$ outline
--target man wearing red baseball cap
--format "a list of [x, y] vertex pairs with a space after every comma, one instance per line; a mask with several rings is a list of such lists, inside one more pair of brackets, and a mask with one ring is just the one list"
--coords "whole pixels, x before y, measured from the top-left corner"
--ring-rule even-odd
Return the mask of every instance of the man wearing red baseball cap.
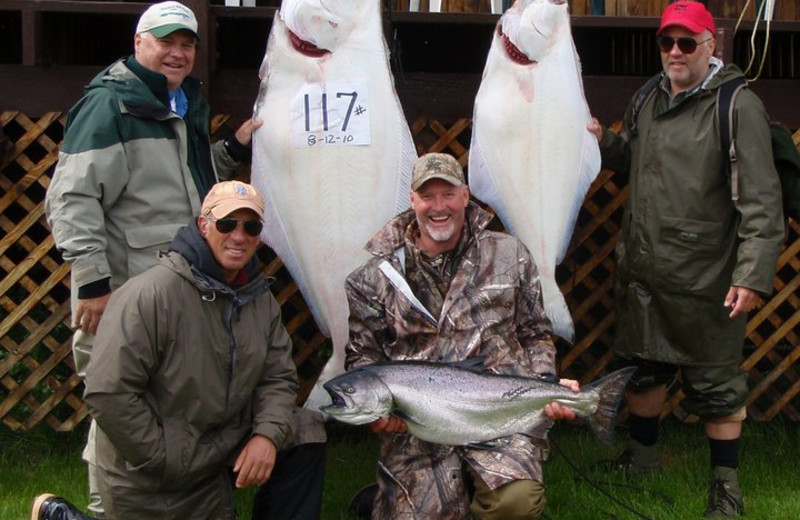
[[[723, 84], [745, 77], [737, 65], [725, 65], [716, 57], [715, 20], [702, 3], [682, 0], [666, 6], [656, 35], [663, 71], [635, 94], [625, 113], [622, 132], [614, 134], [594, 120], [588, 127], [600, 141], [603, 166], [629, 176], [629, 197], [617, 247], [615, 355], [625, 364], [638, 366], [626, 393], [630, 416], [630, 446], [613, 465], [631, 475], [645, 474], [661, 468], [657, 447], [660, 414], [677, 374], [686, 397], [682, 404], [685, 411], [703, 419], [709, 443], [712, 474], [706, 518], [730, 518], [745, 513], [738, 478], [739, 444], [748, 391], [746, 374], [740, 368], [748, 313], [755, 308], [761, 296], [770, 294], [784, 232], [780, 186], [773, 162], [768, 118], [760, 99], [745, 87], [734, 100], [738, 149], [738, 181], [732, 180], [717, 127], [717, 93]], [[732, 197], [732, 189], [738, 189], [738, 198]]]

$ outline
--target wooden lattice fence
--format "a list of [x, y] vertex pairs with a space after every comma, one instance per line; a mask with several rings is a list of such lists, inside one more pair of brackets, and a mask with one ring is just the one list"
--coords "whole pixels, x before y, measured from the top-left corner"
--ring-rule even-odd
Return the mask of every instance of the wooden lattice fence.
[[[45, 221], [43, 202], [57, 158], [66, 115], [52, 112], [34, 120], [19, 112], [1, 112], [0, 123], [10, 148], [0, 162], [0, 403], [0, 419], [11, 430], [28, 430], [42, 421], [55, 430], [71, 430], [88, 416], [81, 398], [83, 386], [75, 371], [72, 358], [69, 301], [69, 268], [61, 259]], [[558, 343], [561, 373], [587, 382], [606, 372], [613, 357], [610, 350], [615, 322], [612, 301], [613, 253], [627, 188], [618, 185], [612, 172], [604, 171], [593, 185], [583, 207], [568, 256], [556, 273], [575, 321], [576, 344]], [[800, 420], [800, 374], [796, 365], [800, 352], [797, 329], [800, 318], [800, 225], [791, 221], [786, 248], [781, 256], [773, 297], [750, 317], [744, 367], [749, 371], [752, 387], [748, 403], [751, 418], [768, 421], [780, 413], [792, 420]], [[331, 349], [330, 341], [319, 332], [299, 291], [279, 259], [266, 247], [260, 253], [265, 272], [276, 279], [272, 289], [281, 305], [286, 326], [294, 341], [294, 358], [303, 382], [300, 399], [304, 398]], [[412, 130], [419, 153], [436, 150], [451, 153], [466, 167], [472, 121], [466, 119], [444, 122], [421, 117], [413, 122]], [[672, 413], [684, 420], [693, 420], [681, 408], [682, 392], [674, 391], [663, 413]], [[226, 116], [216, 116], [211, 127], [216, 137], [226, 137], [236, 128]], [[0, 154], [4, 151], [5, 140], [0, 140]], [[800, 144], [800, 131], [794, 141]]]

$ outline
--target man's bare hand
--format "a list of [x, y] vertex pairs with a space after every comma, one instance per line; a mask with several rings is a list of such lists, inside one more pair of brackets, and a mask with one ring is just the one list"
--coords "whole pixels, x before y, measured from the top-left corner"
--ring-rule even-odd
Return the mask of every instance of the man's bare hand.
[[733, 309], [728, 317], [734, 318], [740, 314], [750, 312], [756, 307], [760, 300], [758, 293], [751, 289], [736, 286], [732, 286], [729, 290], [724, 301], [724, 306]]
[[107, 294], [96, 298], [80, 299], [77, 300], [76, 312], [73, 317], [73, 327], [82, 331], [93, 335], [96, 334], [100, 320], [111, 296], [111, 292]]
[[[554, 402], [545, 405], [544, 412], [547, 417], [553, 420], [558, 420], [562, 419], [572, 421], [576, 418], [575, 412], [569, 408], [561, 404]], [[561, 379], [559, 382], [560, 385], [568, 387], [575, 393], [580, 391], [579, 381], [568, 379]]]
[[263, 120], [251, 118], [246, 121], [239, 127], [235, 133], [236, 140], [241, 144], [245, 146], [249, 146], [251, 142], [253, 132], [262, 126]]
[[267, 482], [273, 470], [277, 454], [277, 449], [272, 440], [264, 436], [256, 434], [249, 440], [236, 459], [233, 470], [237, 475], [235, 484], [238, 489], [252, 485], [260, 486]]
[[591, 121], [587, 126], [587, 130], [594, 134], [598, 141], [601, 141], [603, 134], [603, 130], [602, 126], [597, 119], [593, 117]]

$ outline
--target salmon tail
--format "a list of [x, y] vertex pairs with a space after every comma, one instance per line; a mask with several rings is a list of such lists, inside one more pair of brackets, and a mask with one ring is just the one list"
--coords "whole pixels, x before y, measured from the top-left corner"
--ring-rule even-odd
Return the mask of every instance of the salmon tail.
[[626, 385], [637, 367], [628, 367], [609, 374], [582, 389], [585, 392], [597, 391], [599, 399], [596, 411], [588, 417], [589, 428], [598, 440], [607, 445], [613, 444], [617, 415]]

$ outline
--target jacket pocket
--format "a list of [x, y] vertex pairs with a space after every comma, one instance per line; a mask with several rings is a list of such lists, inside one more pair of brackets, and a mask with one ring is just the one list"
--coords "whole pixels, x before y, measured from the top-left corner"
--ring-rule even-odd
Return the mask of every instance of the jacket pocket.
[[137, 275], [151, 267], [156, 263], [157, 254], [159, 250], [164, 249], [169, 245], [180, 227], [185, 224], [168, 223], [125, 230], [125, 237], [127, 245], [127, 265], [129, 278]]
[[660, 229], [659, 240], [654, 246], [655, 252], [654, 277], [667, 288], [698, 290], [707, 285], [705, 279], [709, 274], [718, 272], [722, 254], [722, 224], [715, 222], [673, 218], [664, 218]]
[[[229, 454], [233, 452], [250, 426], [245, 428], [245, 433], [236, 436], [226, 435], [228, 428], [227, 424], [206, 432], [202, 432], [180, 419], [172, 418], [164, 421], [164, 430], [166, 459], [163, 477], [163, 489], [183, 489], [196, 483], [219, 471], [223, 468]], [[225, 442], [231, 443], [227, 450], [219, 445]]]

